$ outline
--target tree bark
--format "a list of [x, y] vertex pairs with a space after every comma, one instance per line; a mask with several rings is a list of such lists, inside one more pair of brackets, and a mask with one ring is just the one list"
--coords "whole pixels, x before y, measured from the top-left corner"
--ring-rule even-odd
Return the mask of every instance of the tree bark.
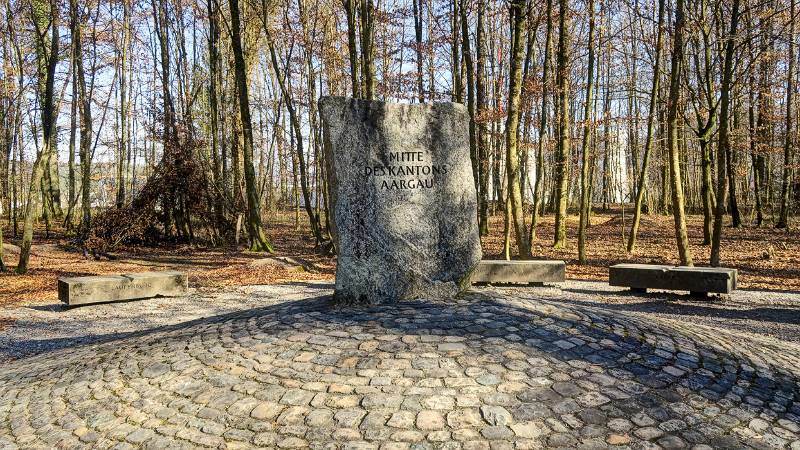
[[506, 125], [506, 172], [508, 187], [508, 193], [519, 257], [525, 258], [530, 257], [530, 249], [524, 217], [520, 177], [520, 167], [518, 151], [518, 140], [522, 84], [522, 65], [524, 56], [526, 37], [526, 26], [527, 4], [526, 0], [514, 0], [511, 4], [512, 35], [511, 54], [509, 77], [509, 95]]
[[730, 113], [731, 93], [733, 82], [734, 50], [739, 17], [739, 10], [740, 0], [733, 0], [730, 27], [730, 32], [726, 39], [720, 98], [720, 127], [719, 148], [717, 154], [717, 184], [716, 203], [710, 260], [710, 264], [715, 267], [720, 265], [720, 251], [723, 220], [726, 208], [726, 196], [728, 189], [728, 178], [726, 170], [726, 159], [730, 152]]
[[42, 107], [42, 122], [43, 126], [42, 149], [34, 160], [27, 197], [20, 254], [16, 272], [22, 274], [27, 272], [33, 238], [33, 225], [34, 217], [39, 207], [39, 194], [46, 195], [40, 189], [44, 172], [49, 167], [43, 167], [43, 162], [49, 161], [49, 157], [55, 150], [54, 145], [55, 141], [54, 137], [56, 116], [54, 102], [55, 75], [58, 59], [60, 14], [57, 0], [50, 0], [49, 4], [51, 17], [51, 34], [49, 55], [46, 59], [45, 86]]
[[[478, 202], [479, 212], [479, 228], [481, 237], [488, 235], [488, 211], [490, 166], [489, 165], [489, 146], [487, 128], [485, 120], [476, 123], [476, 141], [479, 164], [478, 172], [479, 176]], [[475, 85], [476, 116], [487, 108], [485, 74], [485, 54], [484, 45], [485, 39], [484, 20], [486, 5], [486, 0], [479, 0], [477, 15], [476, 32], [476, 39], [475, 44], [476, 50]]]
[[654, 67], [653, 68], [653, 78], [651, 86], [647, 123], [647, 132], [641, 170], [640, 169], [636, 190], [636, 196], [633, 220], [627, 245], [627, 251], [632, 252], [635, 248], [646, 188], [649, 161], [654, 139], [656, 111], [659, 90], [661, 57], [663, 44], [665, 0], [659, 0], [658, 5], [658, 15], [657, 32]]
[[680, 91], [682, 64], [684, 45], [685, 20], [684, 15], [684, 0], [676, 0], [676, 4], [671, 64], [670, 83], [667, 116], [667, 145], [669, 156], [669, 169], [675, 227], [679, 258], [682, 265], [693, 266], [693, 260], [689, 244], [685, 217], [683, 185], [681, 179], [678, 133], [678, 115], [680, 99]]
[[562, 248], [566, 246], [566, 230], [568, 191], [568, 178], [567, 173], [568, 169], [570, 148], [569, 110], [569, 39], [571, 31], [568, 17], [570, 13], [568, 0], [559, 0], [560, 7], [559, 16], [559, 38], [557, 56], [557, 84], [559, 104], [557, 109], [558, 113], [558, 136], [555, 167], [556, 175], [555, 196], [556, 210], [554, 240], [553, 248]]
[[781, 189], [781, 200], [778, 220], [775, 226], [777, 228], [787, 228], [789, 224], [789, 195], [792, 170], [792, 143], [793, 111], [794, 71], [794, 63], [795, 59], [794, 50], [795, 28], [795, 0], [790, 0], [790, 29], [788, 38], [789, 46], [788, 54], [786, 111], [785, 128], [785, 137], [783, 149], [783, 163]]
[[476, 125], [474, 68], [472, 54], [470, 47], [468, 24], [465, 0], [459, 0], [461, 3], [461, 21], [462, 30], [461, 34], [462, 38], [462, 52], [465, 60], [467, 80], [467, 105], [470, 118], [469, 129], [470, 156], [473, 172], [473, 179], [476, 191], [480, 196], [479, 173], [479, 156], [477, 150]]
[[272, 246], [264, 232], [261, 219], [260, 202], [258, 197], [253, 162], [253, 143], [252, 122], [250, 112], [247, 81], [247, 73], [242, 45], [239, 5], [238, 0], [230, 0], [231, 26], [231, 41], [234, 58], [234, 68], [242, 127], [243, 143], [243, 152], [245, 183], [247, 200], [247, 225], [250, 242], [250, 250], [256, 252], [273, 252]]
[[[587, 85], [583, 119], [584, 123], [581, 157], [582, 162], [581, 173], [581, 194], [580, 219], [578, 237], [578, 253], [579, 264], [586, 264], [586, 231], [588, 227], [591, 204], [589, 180], [589, 149], [590, 129], [593, 128], [591, 114], [594, 77], [595, 53], [595, 11], [594, 0], [587, 0], [587, 6], [589, 17], [588, 56], [587, 79]], [[659, 77], [655, 71], [655, 78]]]

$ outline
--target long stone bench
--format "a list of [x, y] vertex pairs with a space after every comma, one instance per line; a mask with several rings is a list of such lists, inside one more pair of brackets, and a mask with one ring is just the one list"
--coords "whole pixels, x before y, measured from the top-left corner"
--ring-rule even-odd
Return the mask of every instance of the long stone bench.
[[736, 289], [737, 270], [729, 268], [701, 267], [637, 264], [617, 264], [609, 268], [609, 284], [612, 286], [627, 287], [639, 292], [645, 292], [649, 289], [688, 291], [692, 294], [704, 296], [709, 293], [729, 294]]
[[188, 280], [186, 274], [178, 271], [161, 271], [113, 275], [74, 277], [66, 277], [58, 279], [58, 291], [60, 301], [70, 306], [141, 299], [155, 297], [169, 297], [185, 295], [188, 290]]
[[472, 284], [532, 284], [557, 283], [565, 281], [565, 262], [558, 260], [482, 260], [471, 274], [470, 280]]

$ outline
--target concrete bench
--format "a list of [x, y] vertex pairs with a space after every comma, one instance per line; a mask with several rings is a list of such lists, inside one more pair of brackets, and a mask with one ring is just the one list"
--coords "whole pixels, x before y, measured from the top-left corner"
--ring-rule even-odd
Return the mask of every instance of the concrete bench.
[[188, 288], [188, 280], [185, 273], [174, 271], [161, 271], [102, 276], [68, 277], [58, 279], [58, 291], [60, 301], [70, 306], [141, 299], [161, 296], [166, 297], [186, 295]]
[[645, 292], [649, 289], [688, 291], [692, 294], [704, 296], [709, 293], [729, 294], [736, 289], [737, 270], [728, 268], [702, 267], [637, 264], [619, 264], [609, 267], [609, 284], [613, 286], [628, 287], [635, 291]]
[[473, 272], [470, 280], [472, 284], [532, 284], [557, 283], [565, 281], [565, 262], [558, 260], [516, 260], [512, 261], [502, 260], [482, 260]]

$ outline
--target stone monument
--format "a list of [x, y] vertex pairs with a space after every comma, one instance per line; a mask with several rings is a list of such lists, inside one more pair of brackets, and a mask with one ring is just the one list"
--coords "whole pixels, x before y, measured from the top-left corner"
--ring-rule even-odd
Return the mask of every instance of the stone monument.
[[323, 126], [331, 227], [338, 257], [334, 299], [349, 303], [381, 303], [423, 298], [451, 298], [470, 286], [470, 274], [480, 261], [481, 253], [477, 222], [477, 200], [469, 149], [469, 117], [465, 106], [455, 103], [395, 104], [338, 97], [324, 97], [319, 101]]

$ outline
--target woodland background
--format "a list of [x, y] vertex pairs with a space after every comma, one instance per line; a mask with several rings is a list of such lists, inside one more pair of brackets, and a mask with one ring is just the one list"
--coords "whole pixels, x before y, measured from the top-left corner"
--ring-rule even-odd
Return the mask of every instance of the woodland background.
[[[470, 114], [470, 149], [479, 203], [478, 217], [486, 255], [505, 257], [561, 257], [577, 265], [570, 272], [598, 278], [606, 265], [622, 260], [731, 265], [752, 274], [752, 286], [795, 287], [799, 247], [792, 221], [800, 199], [798, 179], [797, 34], [798, 0], [459, 0], [452, 2], [433, 0], [0, 0], [3, 30], [0, 34], [0, 269], [13, 268], [19, 276], [0, 276], [0, 295], [24, 296], [56, 275], [124, 270], [123, 259], [144, 253], [167, 265], [164, 252], [185, 257], [186, 264], [225, 258], [253, 269], [238, 243], [255, 253], [303, 254], [322, 274], [332, 274], [325, 167], [317, 100], [323, 94], [406, 102], [458, 101], [467, 104]], [[31, 255], [41, 258], [30, 279]], [[225, 279], [244, 282], [241, 273]]]

